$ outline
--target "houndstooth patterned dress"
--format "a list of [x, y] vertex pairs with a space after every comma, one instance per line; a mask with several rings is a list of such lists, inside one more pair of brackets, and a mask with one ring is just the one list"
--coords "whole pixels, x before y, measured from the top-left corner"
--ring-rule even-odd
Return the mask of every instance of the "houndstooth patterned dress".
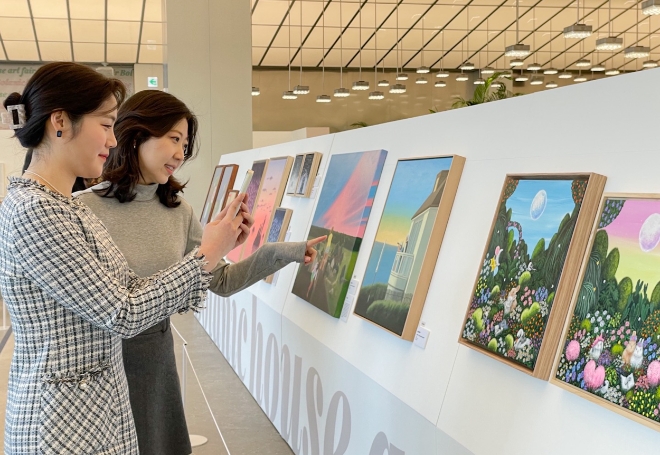
[[131, 271], [103, 225], [83, 203], [50, 191], [32, 180], [11, 178], [6, 198], [0, 207], [0, 289], [10, 313], [15, 337], [15, 348], [9, 377], [5, 433], [5, 454], [86, 454], [123, 455], [138, 454], [138, 448], [122, 360], [121, 339], [137, 334], [173, 313], [199, 309], [203, 303], [211, 276], [202, 270], [203, 260], [196, 258], [196, 250], [187, 255], [184, 260], [149, 278], [139, 278]]

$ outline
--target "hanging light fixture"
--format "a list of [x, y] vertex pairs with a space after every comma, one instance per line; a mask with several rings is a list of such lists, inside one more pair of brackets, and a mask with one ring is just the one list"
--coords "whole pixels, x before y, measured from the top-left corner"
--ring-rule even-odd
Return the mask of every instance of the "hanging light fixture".
[[[466, 29], [467, 33], [466, 37], [467, 51], [468, 57], [470, 52], [469, 47], [470, 25], [469, 26], [470, 21], [469, 12], [469, 2], [466, 8]], [[471, 71], [475, 69], [475, 65], [469, 61], [465, 62], [465, 61], [458, 67], [463, 71]]]
[[545, 75], [554, 75], [558, 73], [558, 71], [556, 68], [552, 68], [552, 67], [544, 70], [543, 73]]
[[[322, 92], [325, 92], [325, 3], [322, 8], [322, 69]], [[331, 97], [325, 94], [317, 95], [316, 102], [319, 103], [331, 103]]]
[[[466, 62], [461, 65], [460, 65], [459, 69], [463, 70], [464, 71], [471, 71], [475, 69], [475, 65], [473, 63], [469, 62]], [[469, 54], [469, 51], [468, 52]]]
[[485, 80], [480, 77], [473, 82], [474, 85], [485, 85]]
[[[489, 17], [491, 16], [488, 16], [486, 22], [486, 33], [487, 31], [486, 40], [486, 59], [488, 62], [489, 56], [489, 40], [490, 42], [489, 35], [490, 37], [489, 28]], [[481, 75], [485, 75], [489, 76], [495, 73], [495, 69], [489, 66], [486, 66], [480, 70]]]
[[605, 71], [605, 75], [609, 76], [613, 76], [621, 74], [619, 73], [621, 72], [617, 69], [613, 68], [612, 69]]
[[604, 72], [606, 69], [604, 65], [600, 64], [597, 64], [593, 66], [592, 65], [591, 70], [593, 72]]
[[491, 67], [487, 66], [480, 70], [482, 75], [491, 75], [495, 73], [495, 69]]
[[303, 15], [302, 6], [303, 2], [301, 0], [300, 3], [300, 46], [299, 50], [300, 58], [300, 77], [299, 84], [295, 86], [293, 92], [297, 95], [304, 95], [309, 94], [310, 90], [308, 86], [302, 84], [302, 77], [303, 55], [303, 46], [302, 31]]
[[515, 68], [516, 67], [520, 67], [524, 65], [524, 64], [523, 60], [517, 59], [512, 59], [510, 62], [510, 66]]
[[643, 62], [642, 66], [647, 69], [654, 68], [658, 67], [658, 62], [654, 60], [648, 60], [644, 62]]
[[587, 59], [579, 59], [575, 64], [576, 67], [581, 68], [589, 67], [591, 64], [591, 62]]
[[362, 4], [359, 8], [359, 43], [360, 47], [359, 52], [359, 80], [354, 82], [352, 86], [352, 90], [361, 91], [367, 91], [370, 87], [368, 82], [362, 79], [362, 51], [363, 47], [362, 36]]
[[636, 44], [625, 49], [624, 54], [625, 58], [632, 59], [636, 59], [649, 57], [650, 53], [650, 48], [639, 44], [639, 8], [636, 8], [637, 14], [636, 35]]
[[519, 75], [515, 76], [514, 80], [517, 82], [524, 82], [530, 79], [529, 78], [526, 74], [524, 74], [521, 69], [521, 73]]
[[[403, 80], [407, 80], [408, 78], [407, 74], [399, 72], [399, 56], [400, 49], [399, 26], [399, 4], [396, 5], [396, 19], [397, 41], [396, 57], [397, 59], [397, 73], [396, 80], [400, 81]], [[394, 94], [401, 94], [406, 93], [406, 86], [400, 83], [396, 83], [390, 87], [389, 93]]]
[[258, 96], [260, 95], [260, 91], [259, 87], [257, 87], [253, 86], [251, 92], [252, 96]]
[[576, 0], [577, 20], [575, 24], [565, 27], [563, 33], [565, 38], [570, 39], [583, 39], [591, 36], [592, 32], [592, 27], [583, 23], [580, 23], [580, 15], [579, 0]]
[[561, 79], [570, 79], [573, 77], [572, 73], [565, 71], [561, 73], [559, 73], [558, 78]]
[[587, 81], [587, 78], [581, 74], [581, 71], [578, 76], [574, 78], [574, 82], [582, 82]]
[[468, 80], [469, 78], [468, 76], [463, 73], [461, 73], [456, 77], [456, 81], [460, 82], [464, 82]]
[[291, 37], [290, 7], [287, 12], [288, 30], [288, 56], [289, 60], [288, 67], [288, 90], [283, 92], [282, 99], [287, 100], [293, 100], [297, 99], [297, 95], [291, 90]]
[[660, 13], [660, 0], [647, 0], [643, 2], [642, 3], [641, 7], [642, 9], [642, 13], [646, 15], [659, 15]]
[[[375, 87], [379, 85], [377, 82], [378, 70], [378, 62], [377, 53], [378, 49], [377, 42], [377, 35], [378, 31], [377, 22], [377, 0], [374, 0], [374, 85]], [[380, 100], [384, 99], [384, 92], [377, 90], [373, 90], [375, 91], [370, 92], [368, 98], [370, 100]]]
[[378, 80], [377, 86], [382, 87], [389, 87], [390, 83], [388, 80], [380, 80], [379, 82]]
[[446, 82], [442, 80], [438, 80], [440, 81], [436, 81], [434, 85], [437, 88], [443, 88], [447, 86]]
[[505, 47], [505, 56], [509, 57], [518, 58], [523, 58], [527, 57], [530, 53], [530, 46], [519, 43], [519, 0], [514, 0], [516, 3], [516, 44], [509, 46]]
[[612, 29], [611, 6], [611, 0], [608, 0], [608, 36], [604, 38], [597, 39], [595, 49], [601, 51], [612, 51], [620, 49], [623, 47], [623, 39], [616, 37], [612, 35]]
[[501, 82], [497, 81], [495, 81], [491, 83], [490, 88], [495, 89], [493, 90], [498, 90], [502, 87], [504, 86]]
[[554, 81], [550, 81], [544, 86], [547, 88], [554, 88], [558, 87], [558, 83], [557, 85]]
[[423, 85], [428, 83], [428, 81], [424, 76], [416, 78], [416, 79], [415, 83], [418, 84]]
[[350, 93], [348, 89], [343, 87], [343, 33], [342, 29], [343, 25], [342, 6], [342, 0], [339, 0], [339, 8], [340, 26], [339, 24], [340, 32], [340, 88], [334, 90], [334, 97], [341, 98], [349, 97]]
[[536, 63], [531, 63], [533, 64], [528, 65], [527, 69], [531, 71], [538, 71], [542, 68], [540, 64]]
[[421, 18], [422, 26], [422, 38], [421, 59], [421, 66], [416, 69], [416, 73], [419, 74], [426, 74], [430, 72], [430, 68], [424, 66], [424, 52], [425, 42], [424, 37], [425, 31], [424, 20], [424, 16], [423, 14]]
[[444, 30], [438, 32], [442, 34], [441, 42], [442, 41], [441, 45], [442, 45], [440, 61], [440, 70], [436, 75], [437, 78], [445, 78], [449, 77], [449, 73], [443, 69], [443, 63], [442, 65], [444, 54]]
[[533, 76], [531, 79], [530, 84], [535, 86], [538, 85], [542, 85], [543, 83], [543, 77], [541, 76]]
[[[528, 70], [533, 71], [539, 71], [542, 67], [540, 64], [535, 62], [528, 65]], [[533, 25], [532, 36], [533, 41], [532, 46], [535, 50], [536, 53], [535, 35], [536, 36], [535, 22]], [[534, 10], [532, 10], [533, 22], [535, 19], [534, 14]]]

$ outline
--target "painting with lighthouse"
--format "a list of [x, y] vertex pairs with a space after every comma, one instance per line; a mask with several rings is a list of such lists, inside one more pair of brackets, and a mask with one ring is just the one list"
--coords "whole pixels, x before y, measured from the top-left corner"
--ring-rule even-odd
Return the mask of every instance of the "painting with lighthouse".
[[[581, 257], [586, 250], [590, 224], [594, 220], [605, 179], [594, 174], [581, 175], [507, 176], [495, 216], [459, 341], [536, 376], [548, 379], [570, 301], [577, 279]], [[536, 371], [540, 356], [544, 359], [540, 371]], [[550, 333], [548, 329], [550, 320], [556, 321]], [[549, 333], [551, 341], [546, 340]]]
[[650, 426], [660, 430], [660, 200], [657, 195], [606, 195], [603, 200], [590, 251], [584, 260], [581, 282], [573, 302], [555, 370], [555, 380], [572, 391], [583, 395]]
[[453, 203], [465, 160], [458, 155], [399, 160], [397, 164], [355, 308], [355, 314], [404, 339], [412, 340], [418, 324]]

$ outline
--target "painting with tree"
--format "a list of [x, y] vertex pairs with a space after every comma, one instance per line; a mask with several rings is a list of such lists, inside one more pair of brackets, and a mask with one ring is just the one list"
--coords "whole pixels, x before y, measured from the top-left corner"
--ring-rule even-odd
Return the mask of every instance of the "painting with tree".
[[586, 249], [589, 236], [590, 223], [594, 220], [606, 178], [594, 174], [570, 175], [507, 176], [484, 255], [459, 342], [505, 362], [536, 377], [548, 379], [570, 301], [570, 296], [577, 279], [581, 255]]
[[601, 203], [600, 216], [595, 226], [591, 248], [583, 263], [581, 285], [577, 288], [557, 362], [554, 382], [564, 386], [570, 390], [620, 413], [660, 430], [660, 254], [660, 198], [656, 195], [606, 195]]

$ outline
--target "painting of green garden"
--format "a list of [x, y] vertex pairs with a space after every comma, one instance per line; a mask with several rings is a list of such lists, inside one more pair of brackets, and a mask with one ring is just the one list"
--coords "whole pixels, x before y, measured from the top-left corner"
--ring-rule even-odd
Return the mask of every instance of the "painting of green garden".
[[660, 294], [660, 252], [657, 247], [660, 242], [660, 200], [639, 198], [605, 198], [598, 226], [593, 239], [593, 244], [584, 269], [584, 276], [574, 306], [556, 372], [557, 379], [655, 422], [660, 422]]
[[549, 316], [562, 273], [588, 183], [588, 178], [560, 177], [553, 179], [528, 179], [507, 177], [494, 224], [461, 335], [463, 340], [488, 350], [494, 354], [532, 370], [536, 364]]

